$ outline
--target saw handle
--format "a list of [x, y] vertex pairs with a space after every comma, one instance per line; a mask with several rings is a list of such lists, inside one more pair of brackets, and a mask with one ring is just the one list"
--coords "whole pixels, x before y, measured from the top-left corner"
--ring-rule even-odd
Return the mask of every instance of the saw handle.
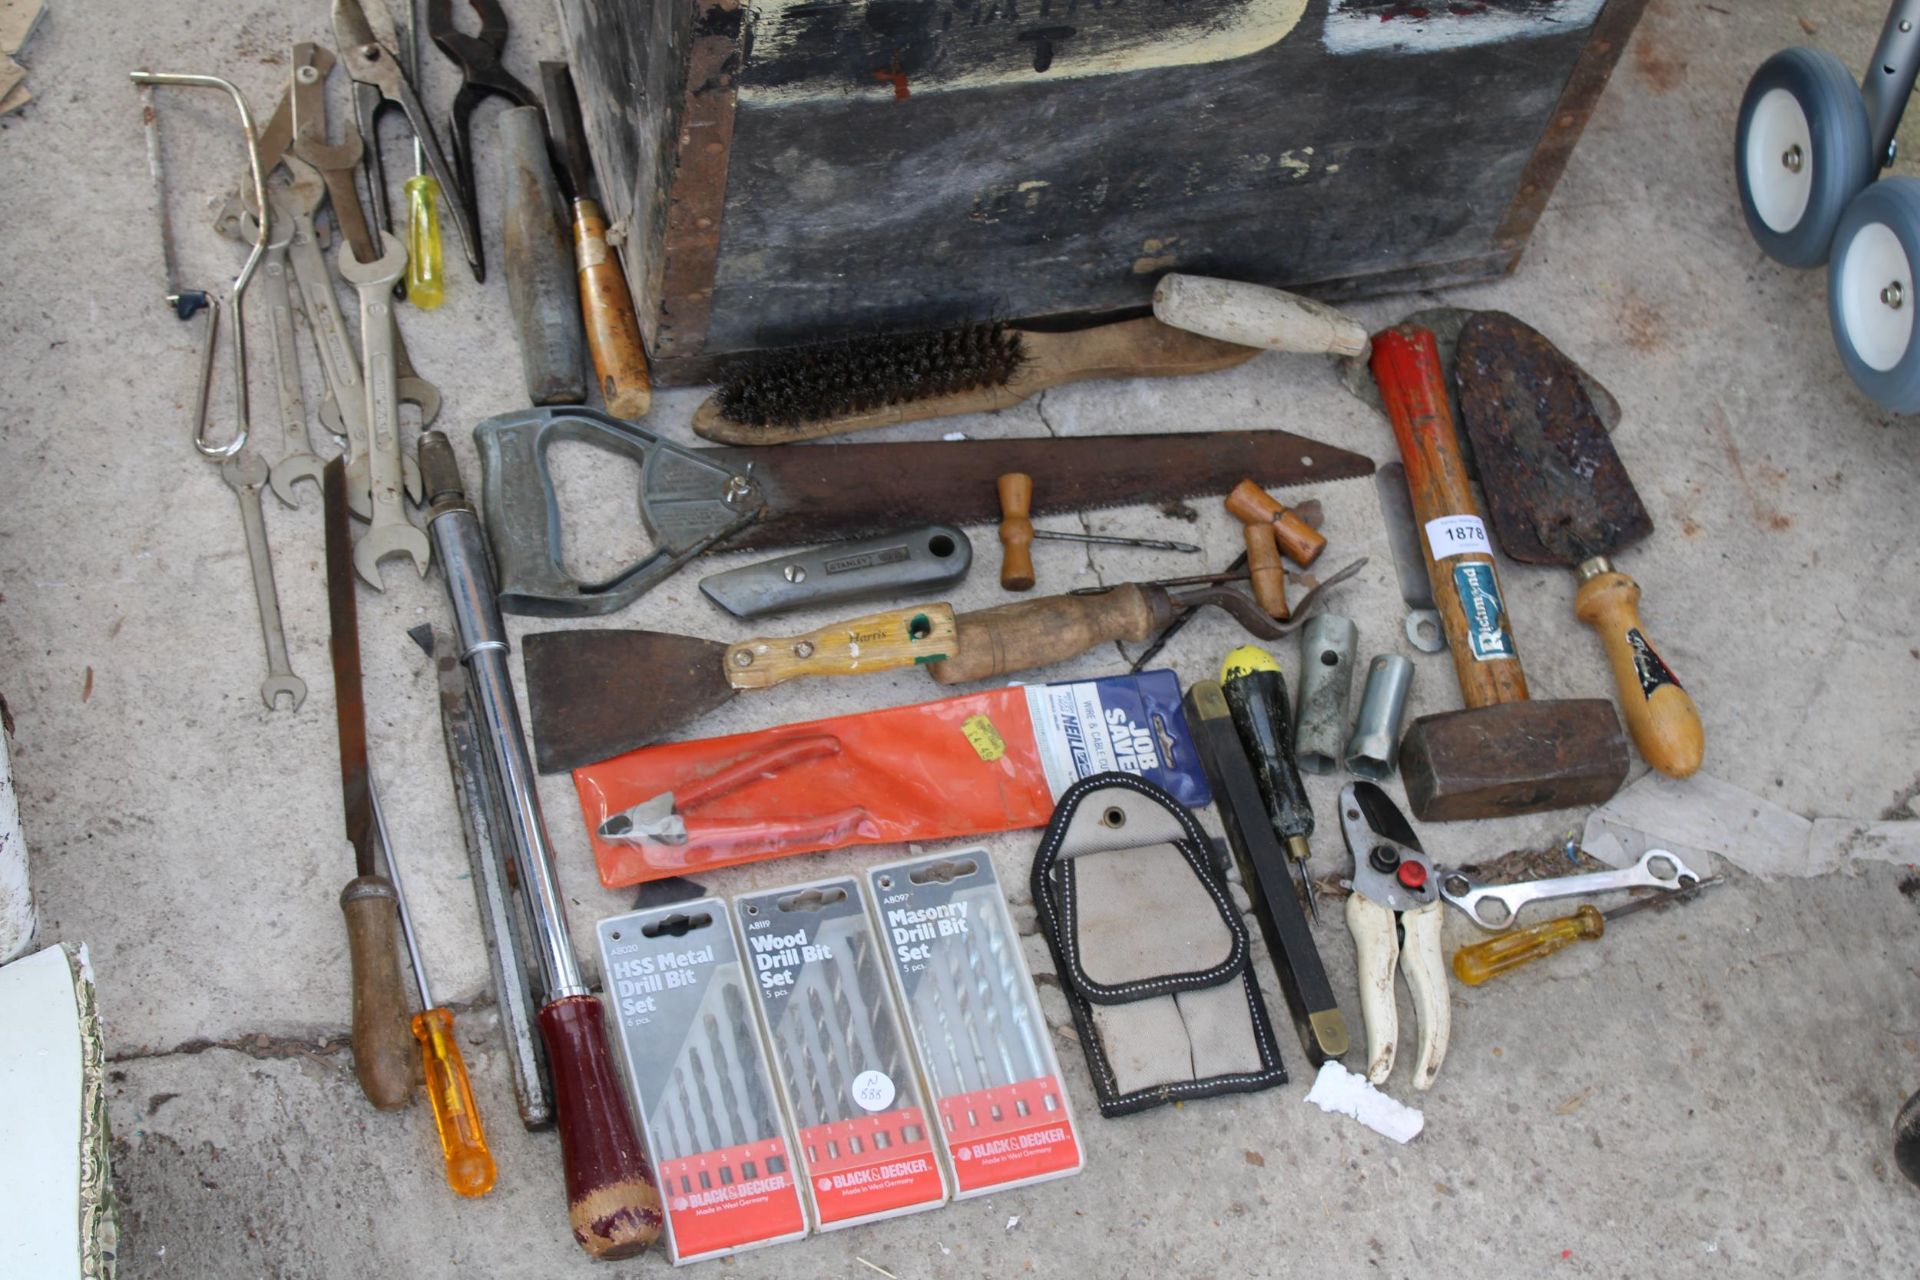
[[1613, 672], [1622, 713], [1636, 748], [1652, 767], [1671, 778], [1687, 778], [1699, 769], [1704, 755], [1704, 730], [1695, 704], [1647, 638], [1637, 608], [1641, 593], [1634, 579], [1606, 566], [1583, 580], [1575, 597], [1575, 615], [1599, 634]]
[[1243, 479], [1229, 494], [1223, 503], [1227, 511], [1245, 525], [1267, 524], [1272, 527], [1281, 552], [1303, 568], [1312, 564], [1325, 548], [1327, 539], [1297, 514], [1276, 501], [1250, 479]]
[[1032, 669], [1071, 659], [1097, 646], [1116, 641], [1143, 643], [1171, 621], [1173, 609], [1163, 591], [1150, 592], [1131, 582], [1097, 594], [1051, 596], [961, 615], [957, 620], [958, 652], [928, 667], [934, 680], [943, 685], [959, 684]]
[[1002, 588], [1009, 591], [1027, 591], [1035, 585], [1036, 577], [1031, 555], [1031, 546], [1034, 536], [1030, 513], [1033, 484], [1031, 477], [1022, 473], [1008, 473], [999, 477], [997, 485], [1002, 517], [999, 529], [999, 537], [1003, 550], [1003, 560], [1000, 578]]
[[[1404, 466], [1421, 549], [1466, 706], [1470, 709], [1524, 700], [1529, 692], [1518, 657], [1477, 658], [1469, 635], [1473, 629], [1455, 572], [1462, 567], [1484, 565], [1484, 579], [1499, 589], [1491, 551], [1462, 551], [1435, 560], [1430, 530], [1436, 521], [1464, 517], [1484, 535], [1485, 519], [1472, 493], [1458, 433], [1449, 405], [1446, 378], [1432, 331], [1418, 326], [1404, 325], [1375, 334], [1370, 366], [1391, 423]], [[1496, 624], [1511, 634], [1503, 619], [1495, 619]]]
[[903, 608], [834, 623], [810, 633], [784, 638], [754, 638], [728, 647], [723, 660], [728, 681], [734, 689], [762, 689], [802, 676], [851, 675], [899, 669], [949, 658], [957, 651], [956, 621], [949, 604], [932, 604]]
[[608, 244], [606, 218], [597, 201], [582, 196], [573, 201], [572, 230], [583, 319], [595, 372], [608, 412], [621, 419], [640, 419], [649, 412], [651, 401], [650, 373], [640, 328], [619, 259]]
[[339, 901], [346, 920], [351, 970], [352, 998], [351, 1043], [356, 1077], [366, 1097], [378, 1110], [393, 1111], [411, 1104], [414, 1079], [413, 1039], [409, 1029], [397, 951], [397, 900], [392, 884], [382, 875], [357, 876], [344, 887]]

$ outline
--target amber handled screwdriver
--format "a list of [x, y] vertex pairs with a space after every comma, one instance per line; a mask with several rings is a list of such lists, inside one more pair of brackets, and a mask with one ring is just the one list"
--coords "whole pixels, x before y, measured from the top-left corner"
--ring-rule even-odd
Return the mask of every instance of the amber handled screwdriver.
[[607, 242], [608, 228], [602, 207], [588, 194], [591, 165], [578, 100], [567, 63], [540, 63], [550, 148], [560, 162], [556, 174], [570, 205], [581, 310], [595, 373], [608, 412], [621, 419], [642, 419], [652, 404], [650, 374], [638, 319], [620, 262]]
[[[420, 310], [435, 310], [445, 299], [445, 272], [438, 209], [440, 194], [438, 181], [426, 170], [423, 147], [416, 135], [413, 145], [414, 173], [404, 184], [408, 216], [406, 244], [408, 259], [405, 283], [407, 300]], [[410, 65], [410, 78], [416, 87], [422, 82], [417, 0], [410, 0], [409, 24], [403, 53]]]
[[470, 1081], [455, 1035], [451, 1010], [433, 1002], [420, 948], [409, 911], [394, 846], [391, 840], [377, 790], [369, 774], [368, 795], [396, 901], [400, 927], [416, 981], [421, 1009], [412, 1019], [412, 1035], [420, 1043], [425, 1082], [439, 1136], [449, 1186], [461, 1196], [480, 1197], [494, 1188], [498, 1168], [487, 1146]]
[[1454, 973], [1465, 984], [1475, 987], [1498, 975], [1556, 953], [1581, 940], [1598, 940], [1605, 934], [1606, 922], [1652, 907], [1666, 906], [1689, 898], [1722, 881], [1714, 876], [1681, 890], [1657, 893], [1603, 913], [1589, 905], [1583, 905], [1572, 915], [1521, 928], [1460, 949], [1451, 960]]

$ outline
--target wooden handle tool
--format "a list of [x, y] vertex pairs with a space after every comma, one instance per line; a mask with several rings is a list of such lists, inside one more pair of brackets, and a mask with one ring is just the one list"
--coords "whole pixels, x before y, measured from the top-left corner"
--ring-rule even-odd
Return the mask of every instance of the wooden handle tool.
[[1360, 357], [1368, 351], [1368, 332], [1360, 323], [1336, 309], [1296, 294], [1256, 284], [1174, 273], [1160, 279], [1153, 296], [1154, 316], [1165, 324], [1230, 343], [1285, 352]]
[[873, 614], [834, 623], [807, 634], [782, 638], [754, 638], [727, 647], [724, 660], [727, 679], [733, 690], [764, 689], [797, 677], [853, 675], [911, 667], [918, 664], [935, 663], [954, 654], [958, 643], [955, 616], [948, 604], [929, 604]]
[[1141, 644], [1172, 620], [1173, 611], [1163, 590], [1151, 594], [1140, 585], [1130, 583], [1093, 595], [1057, 595], [960, 615], [957, 620], [957, 653], [927, 668], [935, 681], [946, 686], [1028, 670], [1071, 659], [1101, 644], [1119, 641]]
[[1263, 611], [1277, 620], [1286, 620], [1291, 616], [1285, 593], [1285, 571], [1275, 525], [1269, 521], [1243, 525], [1248, 573], [1253, 596]]
[[1242, 479], [1224, 500], [1226, 510], [1245, 525], [1265, 523], [1273, 526], [1280, 551], [1303, 568], [1312, 564], [1325, 548], [1327, 539], [1296, 512], [1282, 505], [1249, 479]]
[[382, 875], [363, 875], [349, 882], [339, 897], [348, 932], [352, 996], [351, 1040], [355, 1074], [365, 1096], [378, 1110], [391, 1111], [405, 1108], [412, 1102], [415, 1059], [398, 959], [396, 899], [392, 884]]
[[1004, 553], [1000, 581], [1002, 588], [1011, 591], [1028, 591], [1035, 585], [1036, 577], [1031, 555], [1034, 530], [1029, 516], [1033, 489], [1031, 476], [1021, 473], [1008, 473], [999, 477], [997, 484], [1002, 516], [998, 532]]
[[1686, 778], [1698, 770], [1704, 757], [1704, 730], [1696, 705], [1648, 639], [1637, 609], [1641, 591], [1634, 579], [1614, 569], [1605, 557], [1596, 557], [1578, 566], [1581, 582], [1575, 597], [1575, 615], [1599, 634], [1617, 686], [1619, 703], [1629, 733], [1640, 754], [1652, 767], [1672, 778]]
[[573, 204], [572, 230], [578, 273], [579, 293], [587, 339], [596, 376], [608, 411], [616, 417], [635, 421], [649, 413], [651, 402], [650, 372], [637, 316], [620, 262], [608, 244], [606, 219], [597, 201], [578, 197]]

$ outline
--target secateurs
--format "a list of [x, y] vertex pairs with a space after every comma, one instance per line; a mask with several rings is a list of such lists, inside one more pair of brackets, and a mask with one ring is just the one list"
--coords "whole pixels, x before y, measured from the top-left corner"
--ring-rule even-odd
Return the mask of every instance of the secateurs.
[[1445, 1056], [1450, 1035], [1450, 1009], [1441, 939], [1441, 903], [1435, 871], [1400, 810], [1380, 787], [1365, 781], [1346, 785], [1340, 799], [1342, 831], [1355, 864], [1345, 917], [1356, 944], [1362, 1013], [1367, 1043], [1366, 1078], [1374, 1085], [1384, 1085], [1394, 1068], [1398, 1036], [1398, 1016], [1393, 986], [1396, 967], [1404, 973], [1419, 1025], [1415, 1088], [1430, 1089]]

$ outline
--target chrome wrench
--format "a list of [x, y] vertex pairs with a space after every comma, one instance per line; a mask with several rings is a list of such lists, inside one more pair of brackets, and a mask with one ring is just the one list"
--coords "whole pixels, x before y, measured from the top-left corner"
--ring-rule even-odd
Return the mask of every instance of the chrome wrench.
[[[1670, 850], [1650, 849], [1632, 867], [1504, 885], [1487, 886], [1475, 884], [1470, 877], [1454, 870], [1440, 875], [1441, 897], [1466, 913], [1480, 928], [1497, 932], [1512, 928], [1521, 909], [1532, 902], [1557, 898], [1584, 896], [1644, 887], [1675, 891], [1698, 885], [1701, 878]], [[1482, 904], [1490, 900], [1497, 904], [1491, 920], [1482, 914]]]
[[270, 464], [270, 485], [277, 496], [289, 506], [296, 507], [300, 504], [293, 485], [306, 478], [319, 485], [324, 467], [321, 459], [311, 451], [289, 285], [289, 248], [294, 235], [294, 226], [276, 188], [268, 197], [273, 210], [261, 286], [267, 306], [282, 428], [282, 458]]
[[355, 545], [355, 568], [370, 585], [383, 590], [378, 566], [382, 560], [397, 553], [411, 556], [421, 577], [425, 577], [431, 558], [431, 543], [426, 533], [409, 521], [402, 495], [403, 473], [398, 406], [392, 292], [407, 267], [407, 251], [398, 237], [382, 231], [382, 256], [371, 262], [360, 262], [350, 252], [338, 255], [340, 274], [358, 291], [366, 396], [366, 416], [370, 434], [369, 471], [372, 501], [371, 526]]
[[257, 606], [268, 660], [269, 673], [261, 686], [261, 696], [269, 709], [278, 710], [278, 697], [284, 693], [292, 698], [291, 709], [297, 711], [307, 694], [306, 684], [292, 672], [279, 606], [260, 492], [268, 480], [269, 470], [265, 462], [249, 449], [225, 460], [221, 465], [222, 478], [239, 499]]

